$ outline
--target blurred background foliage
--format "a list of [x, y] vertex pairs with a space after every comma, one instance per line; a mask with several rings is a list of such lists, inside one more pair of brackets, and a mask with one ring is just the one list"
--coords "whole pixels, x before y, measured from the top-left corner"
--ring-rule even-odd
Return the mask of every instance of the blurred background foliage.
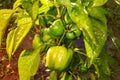
[[0, 0], [0, 9], [3, 9], [6, 8], [4, 9], [8, 8], [12, 8], [13, 4], [16, 0]]

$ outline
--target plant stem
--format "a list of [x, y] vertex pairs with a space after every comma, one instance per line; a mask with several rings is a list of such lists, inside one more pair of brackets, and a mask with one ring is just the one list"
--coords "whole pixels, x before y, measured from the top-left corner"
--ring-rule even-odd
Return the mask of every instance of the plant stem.
[[73, 41], [72, 40], [68, 46], [69, 49], [73, 44]]
[[64, 31], [63, 35], [62, 36], [59, 41], [58, 45], [60, 45], [64, 37], [66, 32]]
[[76, 52], [85, 56], [87, 56], [85, 53], [78, 51], [73, 50]]
[[77, 80], [77, 78], [71, 71], [67, 71], [76, 79], [74, 80]]

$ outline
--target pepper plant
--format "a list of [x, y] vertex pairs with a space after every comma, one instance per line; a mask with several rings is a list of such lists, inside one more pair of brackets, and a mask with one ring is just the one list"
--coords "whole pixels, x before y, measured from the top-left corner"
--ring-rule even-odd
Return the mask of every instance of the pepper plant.
[[[20, 54], [18, 62], [18, 66], [19, 76], [20, 80], [30, 80], [36, 73], [39, 66], [40, 60], [40, 53], [44, 53], [45, 59], [45, 65], [50, 71], [50, 75], [47, 79], [54, 80], [60, 79], [63, 80], [87, 80], [87, 78], [91, 78], [91, 80], [97, 80], [95, 79], [104, 80], [110, 80], [110, 77], [111, 73], [110, 68], [113, 63], [112, 62], [112, 57], [108, 55], [105, 49], [104, 49], [108, 34], [107, 29], [107, 21], [106, 16], [109, 12], [102, 6], [108, 1], [106, 0], [17, 0], [14, 4], [12, 9], [1, 9], [0, 12], [0, 47], [2, 47], [2, 42], [5, 35], [5, 33], [9, 28], [9, 33], [7, 34], [6, 43], [6, 51], [8, 55], [9, 61], [11, 61], [12, 56], [16, 51], [27, 34], [32, 32], [33, 29], [38, 29], [37, 33], [34, 36], [34, 38], [32, 42], [33, 50], [23, 50]], [[85, 47], [86, 48], [82, 47], [81, 48], [74, 46], [74, 43], [76, 39], [82, 39], [83, 43]], [[12, 20], [11, 24], [8, 28], [8, 23], [9, 25], [11, 20]], [[88, 77], [85, 76], [87, 73]]]

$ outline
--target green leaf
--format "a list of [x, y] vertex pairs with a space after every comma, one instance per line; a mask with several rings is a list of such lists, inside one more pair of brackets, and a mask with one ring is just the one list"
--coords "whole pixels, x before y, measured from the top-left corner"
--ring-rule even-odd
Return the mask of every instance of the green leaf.
[[39, 9], [39, 0], [37, 0], [33, 3], [32, 8], [32, 17], [34, 21], [37, 17]]
[[10, 55], [13, 55], [16, 50], [24, 38], [30, 30], [32, 26], [32, 21], [30, 17], [25, 17], [21, 18], [20, 20], [18, 20], [17, 24], [17, 28], [15, 29], [13, 30], [15, 31], [11, 30], [14, 31], [10, 33], [8, 37], [7, 35], [6, 49], [8, 55], [9, 55], [9, 59], [11, 59], [11, 56]]
[[12, 36], [15, 34], [15, 30], [13, 30], [9, 32], [7, 36], [6, 44], [6, 48], [7, 54], [9, 58], [10, 61], [12, 55], [14, 43], [14, 37], [16, 36]]
[[18, 8], [21, 4], [21, 0], [16, 0], [16, 1], [13, 6], [13, 10], [14, 9]]
[[116, 68], [116, 64], [114, 58], [110, 55], [107, 56], [108, 63], [110, 67], [110, 69], [115, 69]]
[[84, 0], [82, 1], [83, 5], [87, 6], [85, 7], [91, 6], [91, 2], [94, 0]]
[[43, 5], [47, 5], [50, 6], [48, 7], [53, 6], [53, 1], [51, 0], [40, 0], [40, 1]]
[[70, 1], [71, 0], [65, 0], [67, 1], [61, 0], [56, 0], [57, 2], [58, 3], [59, 3], [66, 6], [69, 5]]
[[72, 75], [68, 74], [67, 76], [66, 74], [65, 80], [73, 80], [72, 77]]
[[39, 8], [39, 0], [33, 0], [35, 1], [29, 0], [21, 0], [21, 3], [23, 7], [26, 11], [31, 17], [34, 21], [35, 20], [38, 14]]
[[92, 73], [90, 73], [91, 80], [96, 80], [96, 76]]
[[1, 9], [0, 12], [0, 16], [1, 14], [0, 19], [0, 48], [1, 46], [2, 40], [4, 36], [6, 30], [11, 17], [13, 13], [13, 10], [9, 9]]
[[24, 38], [28, 33], [30, 30], [33, 24], [32, 21], [33, 20], [29, 17], [25, 17], [21, 18], [19, 21], [18, 19], [17, 26], [14, 36], [15, 36], [15, 41], [14, 46], [13, 50], [14, 48], [13, 53], [14, 55], [14, 53]]
[[30, 16], [32, 17], [32, 5], [33, 5], [31, 1], [29, 0], [22, 0], [21, 2], [23, 7]]
[[[99, 69], [99, 73], [100, 75], [99, 80], [110, 80], [110, 77], [111, 73], [110, 68], [111, 66], [109, 65], [114, 64], [114, 61], [111, 61], [110, 58], [111, 58], [109, 54], [106, 52], [106, 48], [105, 47], [102, 51], [102, 53], [100, 55], [100, 60], [98, 64], [100, 63], [100, 65], [98, 65]], [[116, 65], [111, 65], [114, 66]], [[112, 58], [112, 60], [113, 60], [113, 59]]]
[[48, 6], [44, 5], [40, 7], [39, 10], [39, 14], [44, 13], [44, 12], [47, 13], [47, 12], [50, 8]]
[[19, 75], [20, 80], [30, 80], [30, 78], [34, 76], [36, 73], [39, 65], [40, 59], [40, 54], [39, 56], [40, 50], [40, 48], [38, 48], [33, 51], [25, 50], [21, 52], [23, 53], [21, 53], [18, 61], [18, 65]]
[[43, 13], [47, 13], [47, 12], [50, 8], [51, 7], [53, 6], [53, 2], [49, 0], [40, 0], [42, 5], [39, 9], [39, 14]]
[[[95, 60], [94, 66], [96, 69], [96, 71], [95, 72], [98, 76], [99, 80], [110, 80], [111, 73], [111, 69], [115, 69], [116, 66], [115, 61], [109, 53], [107, 53], [106, 46], [104, 46], [101, 53], [100, 54], [98, 58], [98, 59]], [[98, 73], [96, 73], [96, 72], [97, 72]]]
[[96, 62], [95, 60], [96, 64], [94, 64], [95, 70], [95, 74], [98, 76], [96, 77], [100, 77], [99, 67], [97, 66], [101, 65], [101, 61], [99, 60], [100, 61], [96, 60]]
[[93, 0], [93, 6], [101, 6], [105, 4], [108, 0]]
[[[100, 16], [101, 17], [97, 17], [97, 19], [89, 17], [89, 15], [84, 5], [82, 5], [82, 3], [77, 2], [77, 3], [73, 5], [74, 4], [72, 4], [68, 6], [67, 7], [68, 12], [70, 16], [73, 21], [74, 22], [78, 25], [80, 29], [83, 33], [85, 45], [86, 51], [88, 58], [87, 63], [89, 68], [94, 61], [99, 55], [102, 49], [102, 48], [104, 45], [107, 38], [107, 25], [104, 19], [102, 21], [98, 21], [102, 19], [98, 19], [102, 17]], [[98, 14], [103, 16], [103, 14], [100, 13]], [[103, 21], [104, 23], [102, 23]]]
[[62, 78], [59, 80], [72, 80], [72, 75], [67, 73], [68, 72], [64, 72]]
[[33, 41], [32, 42], [33, 48], [37, 48], [41, 45], [43, 44], [43, 43], [39, 34], [36, 34], [34, 37]]
[[57, 80], [57, 73], [54, 71], [53, 70], [50, 74], [50, 80]]
[[93, 25], [92, 26], [94, 27], [91, 27], [93, 30], [95, 37], [97, 41], [97, 44], [95, 44], [91, 43], [94, 45], [90, 45], [91, 42], [87, 42], [85, 39], [85, 45], [87, 53], [88, 59], [88, 66], [90, 66], [99, 55], [107, 39], [107, 25], [101, 22], [94, 19], [91, 19], [91, 21]]
[[82, 79], [78, 76], [77, 75], [77, 80], [81, 80]]
[[92, 44], [97, 44], [97, 41], [93, 32], [93, 29], [91, 28], [92, 26], [91, 22], [88, 16], [87, 12], [85, 8], [82, 4], [78, 3], [75, 4], [70, 6], [67, 6], [67, 9], [70, 16], [73, 22], [74, 22], [79, 26], [80, 30], [82, 30], [83, 33], [86, 40], [88, 41], [92, 41], [94, 43]]
[[88, 10], [88, 12], [90, 16], [91, 17], [102, 22], [106, 24], [107, 23], [106, 16], [104, 16], [108, 13], [107, 12], [103, 7], [99, 6], [95, 7], [93, 7]]

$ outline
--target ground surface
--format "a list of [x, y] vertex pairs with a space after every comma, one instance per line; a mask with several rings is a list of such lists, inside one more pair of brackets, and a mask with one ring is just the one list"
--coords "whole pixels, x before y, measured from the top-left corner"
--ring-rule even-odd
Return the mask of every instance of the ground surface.
[[[0, 55], [0, 80], [19, 80], [18, 69], [18, 59], [20, 54], [23, 49], [32, 49], [32, 47], [31, 43], [33, 35], [29, 34], [28, 34], [19, 48], [15, 53], [15, 55], [13, 55], [12, 60], [9, 62], [7, 54], [5, 50], [6, 49], [1, 50]], [[45, 80], [45, 78], [50, 74], [44, 70], [46, 69], [43, 62], [40, 62], [40, 63], [37, 74], [35, 76], [35, 80]], [[44, 54], [41, 54], [41, 60], [43, 55]]]

